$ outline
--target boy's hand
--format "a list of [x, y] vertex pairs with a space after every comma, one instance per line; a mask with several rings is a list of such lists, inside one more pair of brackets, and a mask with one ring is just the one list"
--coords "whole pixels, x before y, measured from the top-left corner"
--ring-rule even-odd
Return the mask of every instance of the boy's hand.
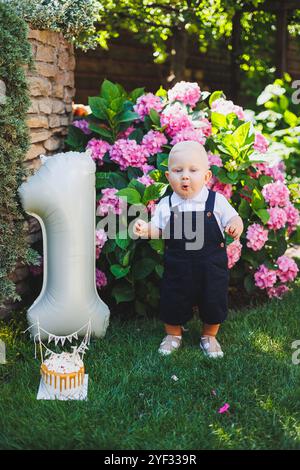
[[135, 223], [133, 227], [133, 233], [138, 236], [141, 237], [148, 237], [148, 223], [141, 219], [138, 219]]
[[238, 240], [240, 237], [243, 231], [244, 227], [243, 222], [240, 216], [235, 216], [230, 220], [225, 229], [225, 232], [229, 234], [230, 236], [234, 238], [234, 240]]

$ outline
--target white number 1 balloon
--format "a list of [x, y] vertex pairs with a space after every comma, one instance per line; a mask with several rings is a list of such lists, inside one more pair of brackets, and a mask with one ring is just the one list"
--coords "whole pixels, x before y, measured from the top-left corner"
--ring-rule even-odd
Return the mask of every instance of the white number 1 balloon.
[[34, 325], [38, 322], [41, 327], [47, 331], [57, 335], [67, 335], [79, 329], [91, 319], [92, 333], [99, 337], [104, 336], [109, 322], [109, 308], [99, 297], [96, 289], [95, 276], [95, 174], [96, 166], [89, 154], [74, 152], [67, 152], [48, 157], [41, 156], [43, 163], [37, 172], [21, 185], [18, 191], [25, 211], [38, 219], [41, 225], [43, 237], [44, 263], [44, 275], [41, 293], [29, 309], [27, 315], [29, 323], [32, 327], [31, 331], [33, 335], [37, 333], [37, 329]]

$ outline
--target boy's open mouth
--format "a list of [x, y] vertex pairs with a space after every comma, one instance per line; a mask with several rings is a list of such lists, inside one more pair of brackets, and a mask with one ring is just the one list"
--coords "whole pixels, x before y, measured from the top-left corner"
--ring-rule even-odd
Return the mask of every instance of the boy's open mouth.
[[188, 184], [184, 184], [183, 186], [182, 184], [182, 189], [185, 190], [186, 190], [190, 187], [189, 186]]

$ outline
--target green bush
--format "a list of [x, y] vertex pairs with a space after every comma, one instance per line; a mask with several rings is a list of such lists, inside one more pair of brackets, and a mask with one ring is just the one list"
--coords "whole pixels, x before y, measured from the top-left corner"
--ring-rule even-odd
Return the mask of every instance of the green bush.
[[42, 1], [38, 0], [9, 0], [9, 4], [13, 7], [17, 14], [34, 28], [42, 30], [48, 30], [61, 32], [68, 41], [74, 42], [76, 46], [85, 50], [89, 48], [95, 48], [97, 43], [94, 24], [96, 20], [99, 9], [99, 4], [97, 0], [59, 0], [61, 1], [46, 0]]
[[24, 215], [16, 196], [17, 189], [26, 175], [23, 165], [24, 157], [29, 147], [28, 130], [25, 121], [26, 115], [30, 102], [25, 77], [24, 66], [30, 66], [32, 62], [30, 45], [27, 39], [28, 29], [26, 23], [15, 14], [11, 8], [4, 4], [0, 4], [0, 78], [5, 94], [1, 96], [0, 109], [0, 306], [7, 299], [20, 300], [20, 296], [16, 292], [14, 283], [8, 277], [18, 261], [30, 262], [33, 251], [27, 247], [24, 235]]
[[[270, 148], [271, 152], [283, 160], [286, 166], [287, 178], [292, 183], [300, 174], [300, 121], [299, 104], [295, 102], [296, 89], [292, 87], [292, 78], [286, 73], [282, 79], [277, 79], [271, 84], [269, 84], [257, 98], [257, 108], [258, 112], [255, 117], [256, 120], [263, 133], [268, 135], [269, 139], [274, 143]], [[260, 111], [263, 106], [264, 110]]]

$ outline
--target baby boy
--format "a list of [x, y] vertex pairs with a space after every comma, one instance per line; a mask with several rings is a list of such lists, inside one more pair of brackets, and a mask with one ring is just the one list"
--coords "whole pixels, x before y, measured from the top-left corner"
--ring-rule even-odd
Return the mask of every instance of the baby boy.
[[[209, 357], [223, 357], [223, 352], [216, 338], [220, 325], [227, 318], [229, 272], [224, 231], [237, 240], [243, 232], [243, 222], [237, 212], [222, 194], [208, 189], [206, 186], [212, 176], [206, 151], [202, 145], [194, 141], [187, 141], [176, 144], [170, 151], [168, 162], [168, 170], [165, 174], [173, 191], [172, 195], [162, 198], [156, 208], [154, 215], [149, 223], [139, 219], [135, 222], [133, 230], [136, 235], [147, 238], [165, 238], [164, 271], [160, 287], [160, 296], [159, 315], [165, 326], [166, 335], [159, 348], [159, 352], [165, 356], [181, 347], [183, 325], [192, 318], [194, 305], [198, 306], [203, 325], [200, 343], [201, 350]], [[188, 228], [192, 229], [194, 240], [187, 236]]]

